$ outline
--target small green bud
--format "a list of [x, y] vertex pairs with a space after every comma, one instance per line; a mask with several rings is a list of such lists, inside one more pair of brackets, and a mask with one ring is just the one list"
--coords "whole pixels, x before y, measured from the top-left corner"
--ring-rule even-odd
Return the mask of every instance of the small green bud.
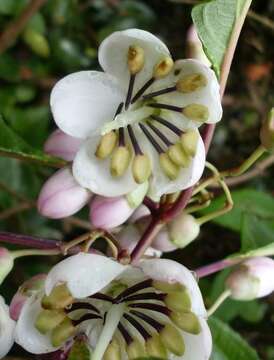
[[176, 327], [175, 327], [170, 324], [165, 324], [164, 328], [160, 331], [160, 337], [163, 343], [168, 350], [177, 356], [181, 356], [184, 354], [185, 350], [185, 345], [184, 340], [182, 336]]
[[66, 316], [66, 315], [63, 311], [57, 310], [42, 310], [39, 314], [35, 322], [35, 326], [38, 331], [43, 334], [45, 334], [53, 329], [63, 321]]
[[192, 215], [183, 212], [174, 220], [168, 224], [168, 231], [171, 242], [180, 248], [184, 248], [190, 243], [197, 238], [200, 232], [200, 226], [196, 220]]
[[191, 334], [196, 335], [200, 333], [201, 329], [200, 323], [198, 318], [194, 313], [190, 312], [172, 312], [170, 317], [173, 322], [182, 330]]
[[269, 151], [274, 151], [274, 109], [273, 107], [270, 111], [266, 120], [263, 124], [261, 128], [260, 135], [261, 142], [264, 147]]
[[63, 309], [67, 306], [71, 304], [73, 302], [73, 298], [70, 293], [65, 283], [60, 285], [57, 285], [52, 291], [49, 296], [45, 295], [42, 299], [42, 307], [46, 309]]

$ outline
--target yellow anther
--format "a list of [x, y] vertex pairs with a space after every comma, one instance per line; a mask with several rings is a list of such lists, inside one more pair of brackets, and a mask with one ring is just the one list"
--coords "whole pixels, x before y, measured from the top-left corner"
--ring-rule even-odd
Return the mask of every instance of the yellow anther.
[[170, 283], [161, 281], [153, 280], [153, 282], [152, 284], [154, 288], [163, 292], [168, 293], [176, 291], [176, 292], [180, 291], [184, 291], [186, 289], [184, 285], [180, 283], [176, 282], [177, 283]]
[[179, 79], [179, 80], [176, 85], [177, 90], [180, 92], [185, 93], [189, 93], [200, 89], [206, 86], [207, 85], [207, 81], [206, 77], [202, 74], [196, 73], [192, 74], [190, 74], [186, 75]]
[[129, 149], [125, 146], [118, 146], [114, 151], [112, 155], [110, 167], [111, 175], [114, 177], [118, 177], [123, 175], [126, 171], [129, 165], [131, 155]]
[[178, 177], [180, 170], [180, 169], [177, 165], [172, 162], [167, 153], [161, 153], [159, 157], [160, 165], [166, 176], [172, 180], [174, 180]]
[[134, 179], [136, 183], [141, 184], [145, 182], [149, 177], [151, 173], [151, 165], [149, 157], [145, 154], [141, 154], [143, 155], [136, 155], [133, 160], [132, 167], [132, 172]]
[[183, 337], [177, 329], [177, 328], [170, 324], [165, 324], [165, 326], [160, 332], [160, 337], [163, 343], [168, 350], [177, 356], [181, 356], [184, 354], [185, 350], [185, 345]]
[[164, 78], [165, 77], [169, 74], [173, 67], [174, 63], [172, 59], [172, 58], [167, 56], [154, 66], [153, 77], [153, 78], [158, 79]]
[[111, 341], [106, 350], [103, 357], [103, 360], [119, 360], [121, 359], [121, 355], [120, 346], [117, 340], [115, 340], [115, 339]]
[[172, 312], [170, 316], [171, 320], [181, 329], [186, 332], [196, 335], [200, 333], [201, 329], [200, 323], [198, 318], [194, 313], [190, 312]]
[[180, 136], [181, 144], [186, 154], [191, 155], [189, 156], [194, 156], [196, 153], [198, 141], [199, 137], [198, 132], [199, 131], [191, 130], [184, 133]]
[[208, 120], [209, 116], [209, 111], [207, 107], [201, 104], [190, 104], [183, 108], [182, 113], [188, 118], [195, 121], [203, 123], [204, 122]]
[[186, 290], [182, 290], [184, 291], [178, 291], [172, 292], [167, 295], [165, 299], [165, 302], [168, 308], [170, 308], [172, 310], [181, 312], [184, 311], [190, 311], [191, 309], [191, 300]]
[[160, 337], [158, 334], [154, 334], [153, 336], [146, 341], [146, 350], [148, 355], [152, 357], [154, 357], [162, 359], [167, 359], [167, 350]]
[[174, 163], [179, 166], [185, 167], [189, 166], [190, 160], [191, 160], [189, 156], [185, 153], [181, 145], [181, 143], [177, 143], [172, 145], [171, 145], [168, 150], [168, 154], [173, 163]]
[[76, 333], [76, 329], [73, 325], [71, 320], [67, 317], [56, 327], [53, 330], [51, 334], [51, 342], [54, 347], [59, 347], [66, 341]]
[[110, 155], [114, 149], [117, 142], [117, 135], [115, 131], [110, 131], [110, 132], [102, 136], [102, 137], [96, 151], [96, 156], [100, 159], [104, 159]]
[[146, 353], [144, 345], [136, 338], [134, 338], [132, 342], [127, 346], [126, 350], [129, 360], [137, 359], [138, 358], [145, 357], [146, 355]]
[[144, 65], [145, 59], [144, 49], [137, 45], [135, 46], [130, 46], [128, 50], [128, 67], [131, 74], [134, 75], [141, 71]]
[[63, 321], [66, 316], [66, 315], [63, 311], [57, 310], [42, 310], [39, 314], [35, 322], [35, 326], [36, 328], [39, 332], [44, 334], [50, 331]]
[[62, 309], [69, 305], [73, 302], [73, 298], [70, 293], [66, 285], [64, 284], [60, 284], [62, 285], [57, 285], [52, 291], [49, 296], [45, 295], [42, 299], [42, 307], [46, 309]]

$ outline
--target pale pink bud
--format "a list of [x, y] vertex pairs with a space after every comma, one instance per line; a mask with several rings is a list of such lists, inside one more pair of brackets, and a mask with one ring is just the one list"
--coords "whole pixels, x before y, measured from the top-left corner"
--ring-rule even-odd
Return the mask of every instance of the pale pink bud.
[[91, 202], [90, 211], [90, 219], [93, 226], [98, 228], [105, 229], [110, 229], [118, 226], [122, 224], [131, 216], [135, 209], [130, 206], [126, 198], [122, 196], [116, 197], [108, 197], [110, 198], [100, 196], [96, 196]]
[[65, 168], [61, 169], [48, 179], [44, 185], [39, 195], [38, 202], [38, 209], [40, 213], [44, 216], [55, 219], [62, 218], [72, 215], [77, 212], [90, 200], [91, 196], [91, 192], [80, 186], [73, 177], [70, 167]]
[[63, 159], [68, 161], [72, 161], [74, 158], [80, 147], [83, 142], [83, 140], [78, 138], [73, 137], [64, 133], [61, 130], [57, 129], [50, 135], [44, 145], [44, 151], [48, 154], [59, 157]]
[[166, 225], [157, 235], [153, 241], [152, 244], [153, 248], [154, 248], [162, 252], [170, 252], [176, 250], [178, 247], [170, 241], [170, 239], [168, 231]]
[[150, 215], [150, 212], [148, 208], [144, 205], [140, 205], [134, 212], [130, 218], [129, 221], [131, 223], [135, 223], [137, 221]]
[[203, 63], [208, 66], [212, 66], [209, 60], [204, 52], [202, 44], [200, 39], [199, 39], [197, 31], [194, 25], [192, 25], [189, 29], [187, 33], [186, 43], [187, 49], [187, 57], [199, 60]]
[[21, 311], [24, 304], [28, 297], [29, 297], [35, 292], [40, 290], [44, 285], [45, 280], [47, 275], [45, 274], [39, 274], [35, 276], [34, 276], [28, 280], [23, 283], [13, 297], [9, 308], [10, 317], [14, 320], [18, 320]]
[[1, 247], [0, 250], [0, 286], [4, 280], [9, 273], [12, 269], [14, 264], [14, 259], [11, 253], [5, 248]]
[[236, 268], [227, 278], [226, 283], [227, 288], [231, 291], [231, 297], [238, 300], [250, 300], [266, 296], [274, 291], [274, 262], [271, 258], [265, 257], [258, 257], [254, 258], [251, 258], [245, 261]]
[[186, 246], [191, 242], [196, 239], [199, 234], [200, 230], [200, 226], [196, 220], [192, 215], [183, 212], [174, 220], [168, 224], [168, 229], [170, 240], [173, 244], [180, 248], [184, 248]]

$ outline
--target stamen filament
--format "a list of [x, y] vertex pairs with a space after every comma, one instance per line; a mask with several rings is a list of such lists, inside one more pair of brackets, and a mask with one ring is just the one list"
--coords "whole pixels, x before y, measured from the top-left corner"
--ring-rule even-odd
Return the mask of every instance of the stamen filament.
[[130, 324], [136, 328], [136, 329], [141, 335], [144, 339], [144, 340], [148, 340], [151, 336], [143, 326], [136, 320], [130, 315], [125, 313], [123, 316]]
[[131, 101], [131, 104], [135, 103], [145, 92], [153, 83], [155, 80], [155, 78], [153, 77], [149, 79], [137, 92], [134, 96]]
[[179, 136], [184, 132], [181, 130], [173, 124], [169, 122], [161, 117], [156, 115], [151, 115], [151, 118], [156, 121], [165, 126], [170, 130], [174, 132], [174, 133]]
[[163, 325], [157, 321], [153, 318], [145, 314], [135, 310], [130, 310], [130, 313], [141, 319], [154, 328], [157, 332], [161, 331], [164, 327], [164, 325]]
[[129, 82], [128, 90], [125, 103], [125, 110], [127, 110], [130, 104], [132, 96], [136, 74], [131, 74]]
[[152, 287], [152, 279], [147, 279], [132, 286], [126, 289], [121, 293], [114, 299], [115, 303], [117, 303], [119, 302], [130, 295], [136, 293], [136, 292], [147, 288]]
[[127, 330], [122, 324], [121, 321], [118, 325], [118, 329], [121, 333], [127, 345], [128, 345], [133, 342], [133, 339], [130, 334]]
[[128, 307], [133, 308], [138, 308], [150, 310], [157, 312], [159, 312], [168, 316], [171, 314], [171, 310], [166, 307], [166, 306], [150, 303], [134, 303], [132, 304], [128, 304]]
[[90, 298], [97, 299], [97, 300], [101, 300], [109, 302], [114, 303], [114, 299], [110, 296], [105, 294], [99, 293], [95, 293], [97, 294], [94, 294], [88, 297]]
[[166, 104], [160, 103], [149, 103], [151, 104], [147, 104], [147, 106], [159, 109], [164, 109], [173, 111], [177, 112], [182, 113], [183, 109], [183, 108], [173, 105]]
[[119, 128], [118, 133], [119, 133], [118, 142], [118, 146], [125, 146], [125, 139], [124, 130], [121, 126], [121, 128]]
[[123, 299], [124, 303], [126, 301], [146, 300], [157, 300], [162, 301], [165, 299], [166, 295], [167, 294], [151, 292], [146, 292], [148, 293], [142, 293], [129, 296]]
[[169, 146], [173, 145], [165, 135], [156, 127], [153, 124], [149, 123], [148, 124], [148, 125], [157, 136], [162, 140], [165, 145], [169, 147]]
[[100, 311], [93, 305], [89, 303], [85, 302], [76, 302], [78, 303], [74, 303], [69, 307], [66, 310], [67, 313], [70, 313], [76, 310], [82, 309], [91, 310], [99, 314], [100, 314]]
[[159, 96], [165, 94], [176, 91], [176, 86], [171, 86], [173, 87], [170, 87], [156, 91], [143, 96], [143, 99], [148, 99]]
[[139, 125], [142, 130], [147, 138], [151, 143], [155, 149], [159, 154], [164, 153], [164, 150], [162, 148], [157, 142], [154, 138], [146, 128], [143, 124], [139, 123]]
[[132, 144], [132, 145], [134, 149], [135, 155], [143, 155], [143, 153], [139, 145], [133, 130], [131, 126], [132, 125], [128, 125], [127, 127], [128, 131]]
[[120, 114], [124, 105], [124, 104], [122, 101], [118, 106], [118, 107], [115, 113], [114, 118], [119, 114]]

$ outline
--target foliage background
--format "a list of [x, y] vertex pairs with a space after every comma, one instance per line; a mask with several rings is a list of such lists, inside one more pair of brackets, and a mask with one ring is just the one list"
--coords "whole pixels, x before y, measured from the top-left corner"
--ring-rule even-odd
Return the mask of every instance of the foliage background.
[[[135, 27], [146, 29], [161, 37], [168, 45], [175, 58], [185, 57], [186, 32], [191, 23], [190, 11], [195, 1], [187, 0], [166, 1], [154, 0], [141, 1], [135, 0], [48, 0], [41, 10], [30, 20], [13, 45], [0, 56], [0, 112], [11, 129], [34, 148], [42, 150], [44, 141], [54, 128], [48, 104], [50, 90], [58, 79], [69, 73], [83, 69], [98, 69], [97, 46], [112, 31]], [[271, 74], [274, 56], [273, 41], [274, 24], [271, 20], [274, 14], [274, 4], [271, 0], [263, 1], [256, 0], [248, 17], [239, 42], [224, 100], [224, 117], [217, 129], [208, 158], [221, 169], [232, 167], [241, 163], [259, 144], [258, 134], [261, 122], [268, 110], [273, 104], [273, 78]], [[229, 183], [235, 192], [236, 207], [232, 212], [214, 223], [204, 227], [199, 239], [182, 251], [177, 251], [169, 255], [193, 269], [197, 267], [220, 259], [241, 249], [248, 250], [274, 242], [273, 168], [268, 166], [274, 162], [273, 154], [266, 170], [257, 172], [248, 180]], [[0, 160], [0, 230], [64, 240], [70, 239], [79, 234], [87, 227], [88, 210], [84, 210], [76, 216], [62, 221], [52, 221], [39, 216], [35, 208], [35, 200], [43, 183], [54, 170], [54, 168], [21, 161], [2, 156]], [[259, 359], [274, 360], [274, 294], [266, 299], [244, 303], [228, 300], [215, 315], [241, 334], [258, 353]], [[15, 270], [1, 288], [1, 292], [8, 300], [20, 284], [31, 275], [47, 270], [56, 259], [36, 259], [18, 260]], [[256, 353], [242, 350], [240, 355], [233, 348], [243, 348], [237, 343], [228, 346], [229, 342], [225, 341], [227, 328], [216, 320], [212, 320], [216, 345], [212, 360], [243, 360], [258, 359]], [[0, 32], [21, 13], [29, 0], [0, 0]], [[228, 272], [223, 272], [200, 282], [207, 302], [209, 306], [222, 290], [223, 281]], [[213, 202], [213, 207], [220, 203], [218, 189], [212, 189], [217, 200]], [[21, 349], [15, 348], [14, 354], [21, 357], [28, 356]], [[0, 146], [3, 141], [3, 123], [0, 128]]]

